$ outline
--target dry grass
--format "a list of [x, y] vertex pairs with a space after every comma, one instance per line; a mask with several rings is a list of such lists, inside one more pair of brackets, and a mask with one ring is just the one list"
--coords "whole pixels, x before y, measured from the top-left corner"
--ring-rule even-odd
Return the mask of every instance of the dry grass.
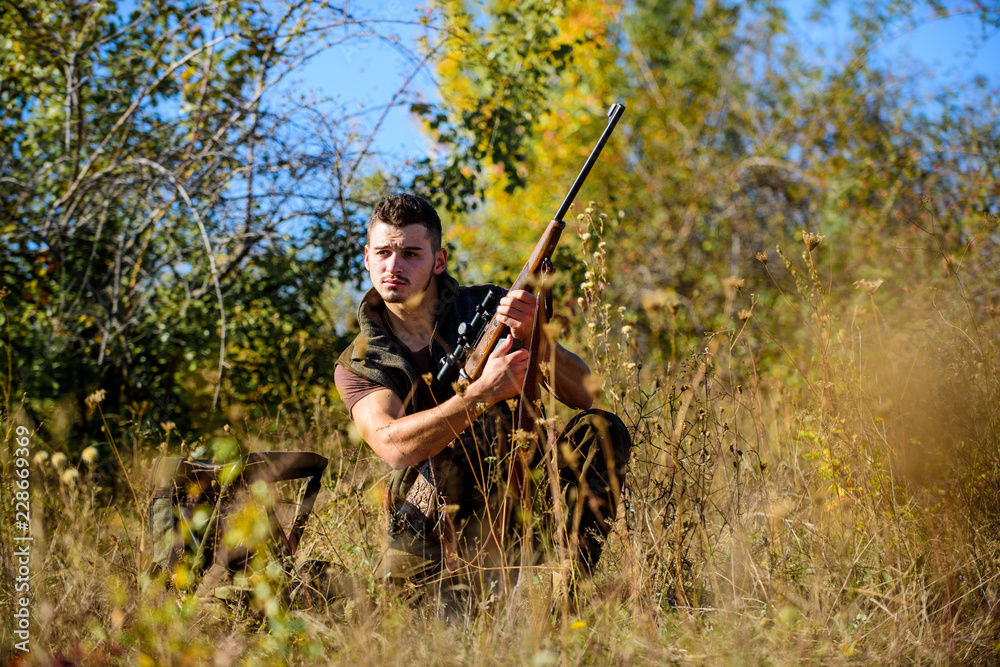
[[[305, 610], [280, 604], [281, 575], [272, 575], [242, 606], [222, 609], [201, 604], [139, 574], [141, 514], [127, 486], [103, 487], [105, 477], [84, 462], [36, 460], [33, 481], [36, 539], [33, 560], [33, 638], [28, 663], [49, 664], [55, 654], [86, 664], [232, 664], [307, 663], [396, 664], [759, 664], [842, 663], [988, 664], [997, 662], [1000, 559], [1000, 392], [998, 320], [971, 295], [990, 272], [967, 265], [963, 278], [894, 293], [870, 280], [851, 292], [819, 278], [814, 259], [832, 240], [809, 235], [800, 258], [778, 251], [791, 281], [778, 306], [801, 318], [805, 338], [781, 341], [741, 280], [726, 282], [730, 328], [711, 334], [695, 353], [651, 363], [625, 316], [603, 301], [604, 268], [598, 215], [584, 220], [594, 237], [582, 303], [586, 317], [572, 343], [588, 352], [604, 382], [604, 400], [634, 430], [636, 447], [627, 481], [626, 501], [595, 577], [579, 584], [575, 602], [554, 587], [555, 564], [524, 571], [522, 583], [507, 599], [483, 599], [472, 614], [447, 622], [429, 608], [410, 608], [378, 586], [371, 575], [381, 547], [381, 465], [350, 435], [336, 409], [319, 405], [311, 428], [247, 424], [237, 434], [252, 449], [309, 449], [332, 459], [320, 503], [301, 553], [339, 563], [360, 582], [372, 607]], [[131, 471], [137, 497], [147, 497], [141, 452]], [[11, 603], [10, 547], [4, 546], [4, 605]], [[4, 533], [10, 534], [10, 497], [3, 495]], [[139, 452], [156, 447], [136, 437]]]

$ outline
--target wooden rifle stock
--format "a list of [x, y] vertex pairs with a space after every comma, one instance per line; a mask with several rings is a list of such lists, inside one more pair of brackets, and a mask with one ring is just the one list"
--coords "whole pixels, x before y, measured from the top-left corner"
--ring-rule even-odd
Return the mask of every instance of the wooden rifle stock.
[[[550, 260], [560, 239], [561, 234], [566, 225], [563, 219], [597, 159], [625, 109], [624, 105], [615, 103], [608, 110], [608, 124], [555, 215], [546, 228], [528, 260], [520, 272], [510, 289], [534, 289], [538, 275], [544, 263]], [[509, 333], [509, 328], [499, 323], [494, 314], [470, 354], [463, 370], [470, 381], [477, 379], [481, 374], [488, 358], [499, 342]]]

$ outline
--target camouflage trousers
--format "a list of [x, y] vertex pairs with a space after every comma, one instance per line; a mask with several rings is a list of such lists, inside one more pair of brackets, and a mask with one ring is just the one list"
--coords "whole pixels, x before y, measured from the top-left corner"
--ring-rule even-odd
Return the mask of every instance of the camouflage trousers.
[[422, 469], [422, 483], [440, 493], [435, 500], [440, 511], [429, 524], [419, 510], [408, 516], [405, 505], [390, 522], [388, 542], [375, 574], [387, 584], [413, 591], [487, 589], [492, 583], [515, 574], [521, 566], [533, 564], [563, 548], [568, 548], [579, 572], [592, 573], [616, 517], [632, 443], [628, 430], [616, 415], [599, 409], [578, 413], [555, 439], [555, 447], [534, 447], [526, 478], [518, 483], [522, 496], [516, 499], [503, 471], [509, 468], [479, 452], [446, 451]]

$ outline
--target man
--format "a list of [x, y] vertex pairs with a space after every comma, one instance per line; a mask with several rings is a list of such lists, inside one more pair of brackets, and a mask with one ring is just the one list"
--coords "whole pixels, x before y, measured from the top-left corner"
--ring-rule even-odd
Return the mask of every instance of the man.
[[[432, 205], [418, 197], [402, 193], [382, 199], [372, 212], [363, 259], [373, 285], [359, 306], [360, 334], [338, 360], [334, 379], [362, 438], [393, 470], [388, 488], [389, 546], [378, 568], [378, 576], [394, 584], [467, 581], [489, 569], [503, 568], [515, 535], [503, 472], [508, 468], [497, 460], [497, 443], [511, 437], [513, 418], [507, 401], [520, 393], [529, 357], [528, 348], [515, 349], [514, 339], [530, 344], [537, 299], [522, 289], [508, 293], [494, 285], [462, 287], [446, 272], [448, 250], [441, 246], [441, 222]], [[627, 430], [616, 416], [590, 408], [594, 400], [586, 388], [589, 369], [579, 357], [542, 336], [538, 358], [553, 361], [542, 374], [543, 384], [563, 403], [580, 411], [560, 438], [558, 451], [563, 525], [580, 569], [592, 570], [615, 515], [631, 444]], [[490, 355], [481, 374], [457, 395], [453, 384], [436, 380], [438, 364], [456, 346], [459, 324], [471, 321], [477, 307], [490, 292], [500, 296], [496, 317], [512, 331]], [[538, 447], [533, 462], [540, 470], [545, 448]]]

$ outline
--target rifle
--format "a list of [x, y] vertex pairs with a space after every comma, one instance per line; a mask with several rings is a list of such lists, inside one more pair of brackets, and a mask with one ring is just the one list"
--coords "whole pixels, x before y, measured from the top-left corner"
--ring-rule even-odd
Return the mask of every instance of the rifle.
[[[455, 368], [464, 362], [464, 368], [459, 370], [459, 375], [470, 382], [480, 376], [488, 358], [496, 346], [509, 333], [509, 328], [498, 321], [494, 313], [498, 301], [495, 295], [490, 294], [478, 308], [472, 323], [460, 325], [458, 342], [454, 351], [443, 358], [437, 376], [438, 381], [446, 382], [453, 376]], [[556, 213], [544, 231], [529, 258], [512, 285], [511, 290], [529, 289], [537, 285], [543, 266], [549, 264], [565, 225], [563, 219], [613, 131], [625, 109], [624, 105], [615, 102], [607, 112], [609, 122]], [[490, 321], [482, 326], [488, 316]], [[529, 369], [535, 365], [529, 361]]]
[[[464, 362], [464, 367], [459, 370], [460, 377], [471, 382], [480, 376], [488, 358], [496, 346], [509, 333], [509, 328], [498, 321], [495, 312], [499, 297], [491, 292], [477, 308], [472, 322], [459, 325], [459, 337], [454, 351], [442, 359], [437, 378], [442, 383], [453, 377], [455, 369]], [[535, 289], [548, 295], [542, 274], [551, 272], [551, 259], [565, 225], [563, 219], [626, 108], [616, 102], [608, 111], [608, 124], [553, 218], [549, 223], [526, 263], [513, 283], [511, 290]], [[509, 443], [502, 439], [498, 444], [498, 456], [507, 460], [506, 489], [502, 506], [496, 517], [496, 531], [491, 531], [499, 546], [511, 523], [513, 512], [512, 500], [517, 499], [526, 517], [531, 512], [529, 462], [536, 447], [509, 449]], [[549, 299], [540, 298], [532, 329], [527, 368], [520, 396], [514, 431], [534, 433], [538, 411], [536, 404], [538, 388], [538, 347], [550, 305]], [[521, 539], [521, 562], [528, 562], [528, 554], [532, 540], [530, 523], [523, 523]]]

